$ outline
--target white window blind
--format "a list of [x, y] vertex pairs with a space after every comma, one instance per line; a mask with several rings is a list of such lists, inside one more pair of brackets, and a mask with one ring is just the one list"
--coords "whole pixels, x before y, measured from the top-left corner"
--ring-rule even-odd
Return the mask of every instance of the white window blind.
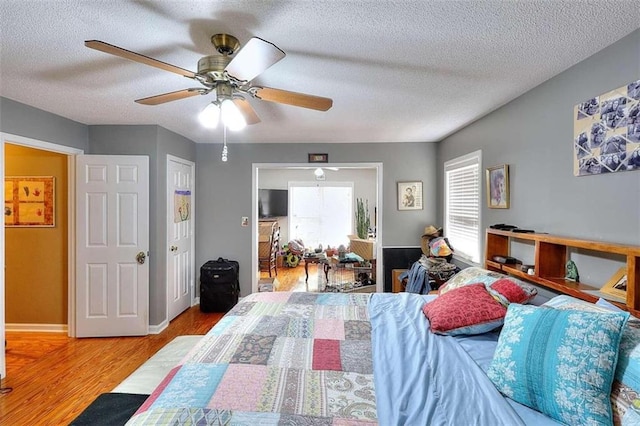
[[481, 150], [446, 162], [444, 167], [445, 177], [445, 233], [455, 250], [455, 254], [476, 263], [480, 263], [480, 176]]

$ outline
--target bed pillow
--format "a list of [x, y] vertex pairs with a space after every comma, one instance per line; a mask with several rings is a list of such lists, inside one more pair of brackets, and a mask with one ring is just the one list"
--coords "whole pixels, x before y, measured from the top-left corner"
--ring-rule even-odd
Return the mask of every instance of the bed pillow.
[[498, 293], [506, 299], [508, 303], [512, 303], [527, 304], [538, 294], [534, 287], [530, 287], [534, 290], [529, 290], [524, 287], [519, 285], [509, 278], [503, 278], [496, 281], [489, 286], [489, 290]]
[[[557, 420], [569, 424], [611, 424], [613, 416], [609, 399], [617, 361], [620, 339], [629, 314], [625, 312], [598, 313], [579, 310], [562, 310], [527, 305], [511, 304], [508, 309], [495, 353], [487, 374], [496, 386], [503, 394], [520, 403], [540, 411]], [[576, 398], [580, 398], [580, 403], [576, 403]]]
[[430, 328], [433, 333], [453, 336], [458, 335], [469, 335], [485, 333], [502, 325], [507, 309], [495, 299], [487, 290], [483, 283], [477, 283], [452, 290], [423, 305], [423, 312], [430, 322]]
[[[611, 401], [615, 425], [628, 424], [622, 420], [635, 403], [640, 406], [640, 320], [631, 315], [623, 331], [620, 343], [619, 352], [611, 395]], [[619, 308], [603, 299], [594, 304], [566, 295], [560, 295], [549, 300], [542, 306], [548, 306], [557, 309], [578, 309], [593, 312], [622, 312]]]
[[471, 284], [482, 282], [488, 289], [495, 282], [506, 279], [519, 286], [528, 296], [527, 301], [522, 303], [527, 303], [534, 299], [537, 294], [537, 289], [536, 287], [518, 279], [510, 276], [478, 267], [472, 267], [464, 269], [447, 281], [439, 290], [439, 294], [443, 294], [456, 288], [459, 288]]
[[486, 284], [487, 286], [499, 279], [504, 277], [504, 275], [499, 273], [494, 272], [478, 267], [470, 267], [462, 270], [448, 280], [439, 290], [439, 294], [443, 294], [451, 290], [467, 285], [481, 282]]

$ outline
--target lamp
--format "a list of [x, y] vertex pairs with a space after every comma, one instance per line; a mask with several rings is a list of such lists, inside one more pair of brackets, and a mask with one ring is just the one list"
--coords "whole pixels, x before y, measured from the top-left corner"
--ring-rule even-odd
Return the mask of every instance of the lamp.
[[220, 119], [225, 127], [232, 131], [242, 130], [246, 125], [246, 120], [241, 112], [235, 104], [232, 99], [228, 98], [220, 102], [216, 100], [205, 107], [200, 113], [198, 117], [202, 125], [208, 128], [216, 128]]
[[233, 131], [242, 130], [247, 124], [243, 114], [233, 100], [233, 89], [228, 83], [224, 84], [216, 84], [216, 100], [207, 105], [201, 112], [198, 117], [203, 126], [210, 128], [216, 128], [220, 119], [225, 127]]

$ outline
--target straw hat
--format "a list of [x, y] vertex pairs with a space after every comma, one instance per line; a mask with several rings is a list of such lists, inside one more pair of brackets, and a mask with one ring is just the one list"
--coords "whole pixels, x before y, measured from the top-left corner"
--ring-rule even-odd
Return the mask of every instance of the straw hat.
[[436, 236], [442, 228], [437, 228], [432, 225], [428, 225], [430, 226], [425, 227], [424, 232], [422, 236], [421, 243], [421, 247], [422, 253], [428, 256], [430, 255], [430, 249], [428, 244], [430, 238]]
[[437, 228], [432, 225], [428, 225], [430, 226], [425, 227], [424, 232], [422, 236], [424, 239], [424, 237], [428, 237], [435, 236], [441, 229], [442, 228]]

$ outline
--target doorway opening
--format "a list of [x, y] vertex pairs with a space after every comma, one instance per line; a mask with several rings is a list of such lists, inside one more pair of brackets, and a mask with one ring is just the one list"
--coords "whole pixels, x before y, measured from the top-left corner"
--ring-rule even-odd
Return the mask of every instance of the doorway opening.
[[[75, 332], [73, 319], [75, 315], [75, 298], [74, 294], [75, 284], [73, 269], [73, 254], [75, 250], [75, 240], [73, 235], [74, 209], [72, 208], [75, 204], [72, 179], [67, 179], [67, 185], [59, 185], [59, 189], [66, 190], [66, 208], [67, 212], [66, 219], [67, 267], [67, 324], [66, 331], [69, 336], [73, 336]], [[75, 155], [82, 154], [82, 150], [66, 146], [6, 133], [0, 133], [0, 139], [2, 146], [0, 153], [0, 165], [3, 182], [6, 175], [7, 166], [5, 162], [5, 145], [24, 147], [66, 155], [66, 173], [68, 177], [75, 175]], [[0, 341], [5, 341], [6, 301], [5, 295], [6, 291], [5, 282], [6, 277], [5, 272], [6, 243], [5, 232], [1, 232], [0, 238]], [[0, 372], [2, 376], [6, 376], [6, 365], [5, 352], [0, 350]], [[5, 218], [3, 214], [1, 225], [5, 227]], [[52, 331], [65, 331], [61, 326], [60, 330], [49, 330]]]
[[[321, 179], [316, 179], [314, 172], [318, 167], [312, 167], [308, 164], [287, 164], [263, 163], [253, 165], [252, 188], [252, 292], [258, 291], [258, 283], [261, 277], [258, 258], [259, 254], [259, 218], [258, 197], [260, 189], [289, 189], [289, 182], [312, 182], [312, 186], [320, 187], [333, 184], [337, 182], [352, 182], [353, 194], [352, 192], [351, 219], [355, 220], [353, 212], [354, 204], [356, 199], [366, 199], [370, 208], [371, 224], [375, 228], [377, 241], [381, 241], [382, 235], [382, 163], [351, 163], [327, 164], [322, 166], [324, 173]], [[280, 229], [280, 240], [284, 246], [292, 239], [295, 232], [292, 228], [291, 224], [294, 219], [288, 216], [277, 218]], [[309, 274], [309, 287], [311, 291], [312, 274], [316, 274], [315, 269], [317, 265], [307, 265], [306, 271], [304, 262], [296, 268], [298, 277], [302, 273], [302, 278], [297, 277], [298, 281], [302, 280], [302, 289], [306, 289], [304, 285], [306, 272]], [[376, 291], [382, 291], [383, 287], [382, 276], [382, 262], [376, 262], [376, 274], [379, 278], [376, 283]], [[289, 268], [282, 268], [278, 267], [278, 281], [280, 281], [280, 272], [287, 274], [295, 272]], [[381, 244], [376, 244], [375, 258], [381, 258]], [[348, 232], [343, 237], [348, 241]], [[304, 242], [305, 246], [310, 245]]]

